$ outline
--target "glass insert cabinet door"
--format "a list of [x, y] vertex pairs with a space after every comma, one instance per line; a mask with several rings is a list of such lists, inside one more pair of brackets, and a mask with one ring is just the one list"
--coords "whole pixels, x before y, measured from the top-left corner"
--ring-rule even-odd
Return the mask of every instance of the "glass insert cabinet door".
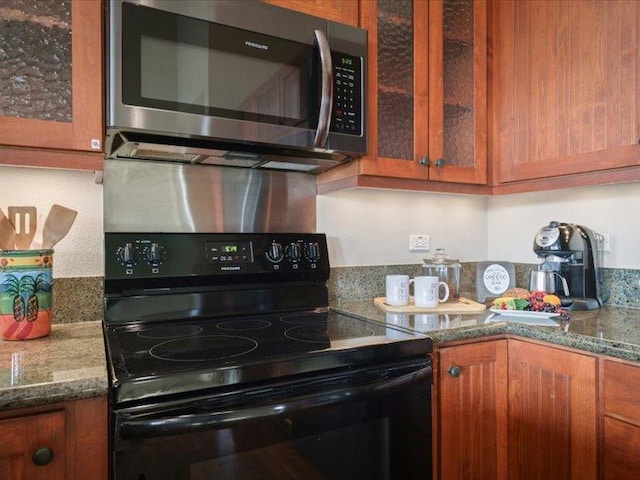
[[486, 183], [486, 1], [482, 0], [378, 0], [362, 3], [362, 23], [369, 31], [370, 51], [370, 77], [375, 88], [370, 88], [371, 105], [370, 130], [370, 156], [363, 161], [361, 173], [391, 177], [482, 184]]
[[0, 4], [0, 129], [0, 144], [5, 145], [93, 151], [102, 149], [102, 1], [69, 0], [29, 2], [25, 0], [3, 0]]
[[430, 42], [429, 59], [430, 70], [429, 83], [429, 135], [430, 179], [468, 183], [486, 183], [486, 33], [486, 2], [475, 0], [444, 0], [440, 2], [430, 2], [429, 13]]

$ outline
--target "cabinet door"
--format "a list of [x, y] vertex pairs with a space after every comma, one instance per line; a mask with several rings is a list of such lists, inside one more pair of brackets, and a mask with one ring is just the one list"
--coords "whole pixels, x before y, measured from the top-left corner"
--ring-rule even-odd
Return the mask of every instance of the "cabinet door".
[[313, 15], [330, 20], [355, 26], [358, 26], [359, 18], [359, 1], [355, 0], [262, 0], [263, 2]]
[[440, 413], [437, 418], [437, 446], [438, 479], [453, 479], [495, 480], [506, 478], [507, 420], [507, 340], [498, 340], [444, 348], [440, 350], [436, 388], [437, 392], [436, 411]]
[[0, 10], [0, 40], [5, 56], [0, 57], [0, 145], [86, 151], [101, 151], [103, 134], [102, 87], [102, 1], [73, 0], [69, 2], [46, 2], [46, 4], [8, 1], [9, 7]]
[[428, 24], [428, 2], [421, 2], [386, 0], [362, 1], [362, 26], [368, 30], [368, 75], [369, 79], [368, 98], [368, 155], [361, 160], [360, 174], [396, 178], [419, 179], [424, 180], [428, 179], [428, 136], [424, 134], [428, 129], [428, 66], [427, 62]]
[[487, 6], [484, 0], [444, 0], [429, 2], [429, 131], [429, 179], [437, 181], [483, 184], [487, 183], [487, 131], [486, 108], [487, 42]]
[[640, 2], [627, 0], [590, 1], [540, 0], [531, 1], [503, 0], [495, 3], [494, 61], [492, 91], [495, 130], [492, 134], [493, 159], [497, 167], [497, 182], [505, 182], [554, 177], [562, 175], [640, 165], [640, 114]]
[[597, 421], [596, 358], [551, 347], [515, 340], [509, 340], [509, 478], [516, 480], [539, 479], [567, 479], [580, 480], [597, 478]]
[[66, 480], [65, 465], [66, 461], [65, 450], [65, 411], [60, 411], [21, 417], [0, 421], [0, 478], [8, 480]]

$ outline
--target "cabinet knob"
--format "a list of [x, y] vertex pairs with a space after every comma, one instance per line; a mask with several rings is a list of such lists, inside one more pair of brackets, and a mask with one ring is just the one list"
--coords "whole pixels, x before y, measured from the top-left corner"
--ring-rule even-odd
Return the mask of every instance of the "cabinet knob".
[[429, 157], [427, 156], [423, 156], [419, 161], [420, 164], [424, 166], [429, 166], [430, 162]]
[[32, 459], [33, 463], [38, 466], [44, 466], [50, 463], [54, 456], [54, 452], [48, 447], [41, 447], [33, 453]]
[[447, 373], [451, 376], [455, 378], [459, 377], [460, 373], [461, 370], [459, 366], [453, 365], [454, 366], [450, 366], [447, 370]]
[[444, 166], [445, 162], [446, 161], [442, 158], [440, 158], [436, 160], [435, 165], [436, 167], [440, 167]]

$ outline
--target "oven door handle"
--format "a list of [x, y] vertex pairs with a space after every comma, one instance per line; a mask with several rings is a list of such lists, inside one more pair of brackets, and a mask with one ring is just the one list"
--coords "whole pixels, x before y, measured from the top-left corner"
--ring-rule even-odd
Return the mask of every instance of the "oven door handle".
[[396, 377], [351, 388], [340, 389], [316, 394], [303, 396], [280, 402], [240, 409], [216, 411], [193, 414], [175, 414], [150, 418], [146, 414], [144, 419], [134, 419], [121, 422], [119, 426], [119, 436], [124, 439], [147, 438], [180, 434], [218, 428], [229, 428], [244, 423], [248, 423], [280, 416], [291, 415], [314, 408], [328, 406], [357, 400], [375, 394], [383, 393], [427, 381], [431, 384], [432, 366], [428, 366]]

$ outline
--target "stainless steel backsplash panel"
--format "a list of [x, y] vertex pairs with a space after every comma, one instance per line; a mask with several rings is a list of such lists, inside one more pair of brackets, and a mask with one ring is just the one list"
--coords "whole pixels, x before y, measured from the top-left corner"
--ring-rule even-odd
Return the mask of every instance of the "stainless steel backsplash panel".
[[244, 232], [248, 233], [271, 232], [292, 232], [311, 233], [316, 231], [316, 190], [315, 177], [304, 173], [245, 169], [160, 162], [111, 160], [106, 159], [104, 165], [104, 232]]

